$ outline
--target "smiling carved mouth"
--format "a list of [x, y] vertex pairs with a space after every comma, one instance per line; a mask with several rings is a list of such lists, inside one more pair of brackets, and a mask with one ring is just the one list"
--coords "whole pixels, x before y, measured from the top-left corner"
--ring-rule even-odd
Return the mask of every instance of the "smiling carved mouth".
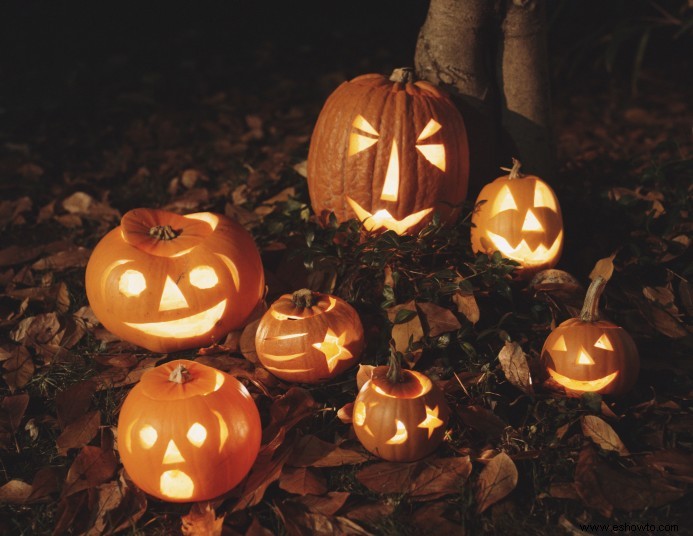
[[354, 200], [348, 196], [345, 197], [347, 201], [357, 215], [357, 217], [368, 231], [375, 231], [383, 228], [394, 231], [398, 234], [403, 234], [410, 228], [416, 225], [434, 209], [431, 208], [425, 209], [410, 215], [401, 220], [395, 219], [387, 210], [383, 209], [377, 211], [373, 214], [364, 209]]
[[543, 244], [538, 245], [535, 249], [531, 248], [524, 239], [515, 247], [511, 246], [505, 238], [490, 231], [487, 231], [489, 237], [495, 247], [507, 258], [523, 262], [527, 264], [541, 264], [556, 257], [562, 244], [563, 231], [560, 231], [550, 248], [546, 248]]
[[563, 387], [576, 391], [596, 392], [606, 387], [615, 379], [618, 374], [618, 371], [601, 378], [593, 380], [578, 380], [572, 379], [558, 373], [550, 368], [548, 368], [548, 372], [553, 379]]
[[135, 323], [125, 322], [126, 325], [149, 335], [171, 338], [187, 338], [206, 334], [212, 329], [221, 318], [226, 308], [227, 300], [225, 299], [220, 302], [211, 308], [191, 316], [174, 320], [163, 322], [141, 323]]

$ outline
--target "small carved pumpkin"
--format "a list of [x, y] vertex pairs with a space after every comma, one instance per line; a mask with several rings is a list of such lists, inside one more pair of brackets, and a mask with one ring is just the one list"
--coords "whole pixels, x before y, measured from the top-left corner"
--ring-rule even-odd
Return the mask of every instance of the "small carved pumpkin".
[[584, 305], [579, 318], [572, 318], [562, 323], [548, 335], [542, 350], [542, 359], [551, 378], [570, 393], [597, 392], [603, 394], [622, 395], [632, 388], [637, 380], [639, 369], [639, 357], [637, 348], [631, 336], [622, 328], [608, 321], [598, 320], [598, 301], [606, 283], [604, 277], [596, 276], [587, 292]]
[[86, 290], [89, 302], [96, 316], [107, 329], [122, 338], [153, 351], [168, 352], [209, 345], [233, 329], [241, 327], [264, 295], [264, 278], [261, 260], [251, 235], [240, 225], [223, 216], [205, 212], [182, 216], [162, 210], [134, 209], [124, 215], [120, 226], [112, 230], [98, 243], [91, 256], [86, 271]]
[[255, 339], [257, 355], [263, 366], [279, 378], [293, 382], [316, 383], [334, 378], [357, 363], [363, 348], [363, 328], [357, 313], [349, 304], [340, 298], [303, 289], [290, 294], [283, 295], [269, 307], [259, 323]]
[[519, 173], [520, 165], [519, 161], [513, 159], [514, 165], [508, 176], [503, 176], [484, 186], [477, 199], [477, 207], [472, 216], [471, 243], [474, 252], [492, 253], [498, 250], [503, 256], [519, 263], [518, 274], [522, 277], [528, 277], [537, 272], [556, 265], [561, 255], [563, 244], [563, 227], [561, 211], [556, 195], [546, 183], [536, 176], [523, 176]]
[[339, 222], [358, 217], [368, 231], [393, 230], [399, 234], [414, 233], [428, 222], [434, 211], [438, 211], [443, 221], [455, 222], [467, 190], [469, 161], [467, 137], [463, 119], [450, 99], [442, 90], [424, 81], [415, 82], [412, 69], [396, 69], [390, 79], [378, 74], [363, 75], [342, 84], [330, 95], [319, 116], [312, 136], [308, 157], [308, 187], [314, 212], [322, 219], [332, 211]]
[[402, 462], [415, 461], [432, 453], [443, 440], [450, 413], [442, 391], [425, 375], [412, 370], [402, 370], [397, 359], [393, 355], [390, 360], [390, 366], [381, 366], [373, 369], [371, 378], [363, 384], [354, 402], [352, 421], [356, 435], [365, 448], [374, 454], [389, 461]]
[[261, 422], [256, 405], [246, 388], [232, 376], [193, 361], [176, 360], [147, 371], [125, 399], [118, 419], [118, 448], [124, 467], [135, 484], [150, 495], [172, 502], [183, 502], [209, 500], [222, 494], [236, 486], [248, 473], [258, 454], [261, 440]]

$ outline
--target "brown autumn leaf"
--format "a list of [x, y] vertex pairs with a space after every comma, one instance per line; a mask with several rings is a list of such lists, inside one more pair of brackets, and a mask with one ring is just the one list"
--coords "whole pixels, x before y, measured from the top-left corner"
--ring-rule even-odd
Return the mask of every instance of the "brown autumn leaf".
[[460, 322], [450, 310], [430, 302], [426, 302], [417, 304], [419, 310], [423, 313], [428, 329], [428, 336], [435, 337], [445, 333], [455, 331], [461, 328]]
[[51, 495], [57, 493], [59, 486], [62, 482], [62, 476], [55, 468], [46, 466], [38, 470], [33, 479], [32, 484], [32, 490], [27, 502], [43, 502], [52, 501]]
[[689, 333], [678, 318], [676, 318], [666, 311], [656, 306], [652, 306], [647, 309], [646, 316], [651, 324], [661, 333], [670, 338], [679, 338], [687, 336]]
[[[420, 341], [424, 335], [423, 328], [413, 299], [405, 304], [393, 306], [387, 310], [388, 319], [393, 323], [392, 332], [392, 338], [398, 351], [405, 353], [409, 347], [410, 339], [413, 344]], [[401, 310], [411, 311], [413, 314], [409, 320], [402, 323], [394, 324], [398, 314]], [[420, 355], [421, 350], [414, 352], [415, 356]]]
[[63, 281], [53, 285], [25, 288], [11, 288], [6, 291], [7, 296], [20, 300], [27, 300], [32, 303], [41, 303], [45, 309], [53, 309], [60, 313], [65, 313], [69, 309], [70, 301], [67, 286]]
[[66, 426], [63, 432], [56, 440], [57, 449], [59, 455], [66, 455], [68, 450], [72, 448], [79, 448], [86, 445], [96, 436], [101, 424], [101, 413], [97, 410], [83, 415], [73, 422]]
[[0, 426], [11, 434], [14, 434], [19, 428], [29, 402], [29, 394], [22, 393], [14, 396], [4, 396], [0, 405]]
[[693, 455], [687, 453], [682, 450], [676, 449], [666, 449], [653, 452], [644, 456], [642, 462], [646, 465], [656, 470], [665, 478], [669, 480], [693, 484]]
[[68, 471], [62, 493], [63, 497], [72, 495], [82, 490], [93, 488], [110, 480], [115, 473], [117, 464], [114, 452], [111, 448], [103, 448], [95, 446], [84, 446], [74, 460]]
[[331, 442], [324, 441], [313, 435], [306, 435], [299, 440], [289, 460], [289, 465], [296, 467], [332, 467], [357, 464], [361, 463], [370, 459], [369, 455], [362, 451], [357, 451], [343, 448]]
[[455, 304], [458, 312], [464, 315], [467, 320], [473, 324], [476, 324], [480, 318], [480, 310], [473, 292], [466, 292], [458, 289], [452, 296], [452, 300]]
[[464, 424], [478, 431], [487, 439], [493, 439], [501, 436], [508, 425], [493, 412], [481, 406], [472, 405], [474, 406], [458, 407], [456, 410]]
[[14, 479], [9, 481], [0, 487], [0, 503], [23, 504], [27, 501], [31, 494], [32, 486], [29, 484], [20, 480]]
[[374, 502], [365, 502], [361, 501], [354, 505], [349, 505], [345, 508], [344, 515], [350, 519], [372, 525], [377, 525], [385, 518], [390, 516], [394, 513], [396, 506], [395, 501], [381, 501]]
[[424, 501], [433, 500], [449, 494], [458, 493], [471, 472], [471, 463], [468, 455], [463, 457], [441, 458], [434, 459], [430, 458], [420, 461], [409, 463], [381, 462], [370, 465], [359, 471], [356, 476], [360, 483], [369, 489], [378, 493], [393, 494], [406, 494], [414, 500]]
[[286, 500], [276, 505], [275, 512], [283, 523], [287, 534], [319, 536], [373, 536], [370, 532], [366, 531], [356, 523], [345, 517], [335, 516], [328, 516], [318, 513], [306, 511], [303, 505], [291, 500]]
[[192, 505], [188, 514], [181, 517], [181, 530], [184, 536], [221, 536], [222, 532], [223, 523], [226, 513], [217, 518], [214, 508], [209, 502], [197, 502]]
[[534, 395], [531, 377], [527, 358], [520, 345], [516, 342], [510, 342], [506, 341], [504, 346], [498, 354], [498, 358], [504, 373], [509, 382], [526, 394], [530, 396]]
[[650, 301], [658, 303], [669, 313], [675, 316], [679, 314], [679, 310], [675, 303], [675, 299], [672, 289], [665, 287], [644, 287], [642, 291], [644, 296]]
[[118, 370], [118, 374], [113, 375], [113, 371], [104, 371], [96, 375], [93, 379], [97, 384], [97, 391], [100, 391], [111, 388], [122, 387], [137, 383], [145, 372], [156, 366], [157, 362], [161, 360], [161, 357], [145, 357], [138, 362], [136, 366], [124, 374], [122, 369]]
[[57, 393], [55, 397], [56, 412], [61, 430], [64, 430], [66, 426], [75, 421], [84, 415], [90, 407], [92, 398], [96, 391], [96, 382], [89, 380], [78, 382], [63, 390]]
[[353, 421], [353, 409], [354, 403], [350, 402], [341, 407], [337, 412], [337, 416], [343, 424], [351, 424]]
[[[268, 529], [263, 526], [260, 522], [256, 516], [253, 516], [250, 524], [246, 530], [244, 536], [275, 536], [275, 533]], [[235, 536], [235, 532], [227, 536]]]
[[284, 434], [297, 423], [317, 410], [319, 406], [315, 401], [308, 390], [298, 387], [292, 386], [286, 392], [275, 399], [270, 408], [270, 421], [266, 428], [263, 429], [263, 444], [268, 442], [280, 434]]
[[357, 389], [361, 389], [366, 382], [371, 379], [373, 370], [376, 366], [370, 365], [359, 364], [359, 367], [356, 375], [356, 379]]
[[481, 513], [489, 507], [505, 497], [512, 492], [517, 484], [518, 478], [517, 468], [511, 458], [504, 452], [500, 452], [483, 468], [478, 477], [476, 494], [477, 512]]
[[235, 506], [233, 507], [232, 512], [244, 510], [261, 502], [267, 489], [271, 484], [279, 479], [283, 469], [291, 453], [291, 446], [289, 442], [282, 442], [277, 449], [267, 452], [261, 452], [254, 464], [243, 486], [241, 496]]
[[27, 348], [23, 346], [18, 346], [13, 348], [10, 353], [10, 357], [3, 362], [3, 368], [4, 370], [3, 377], [11, 392], [13, 392], [24, 387], [30, 381], [33, 376], [35, 369], [31, 354]]
[[600, 276], [607, 281], [609, 281], [612, 275], [614, 270], [614, 266], [613, 261], [616, 255], [614, 252], [613, 254], [608, 257], [598, 260], [595, 265], [589, 276], [590, 280], [593, 280]]
[[59, 317], [55, 312], [51, 312], [26, 318], [19, 322], [16, 328], [10, 333], [10, 337], [17, 343], [34, 346], [39, 346], [45, 344], [60, 344], [63, 330]]
[[80, 246], [58, 252], [38, 260], [31, 265], [32, 269], [40, 271], [45, 270], [60, 271], [72, 268], [82, 268], [86, 266], [91, 254], [91, 250]]
[[307, 495], [293, 499], [302, 504], [310, 511], [329, 516], [333, 515], [343, 507], [347, 500], [352, 495], [348, 492], [335, 491], [329, 492], [323, 496]]
[[278, 485], [282, 489], [290, 493], [301, 495], [322, 495], [327, 492], [327, 481], [324, 475], [312, 468], [306, 467], [287, 467], [285, 466], [279, 479]]
[[250, 362], [257, 365], [259, 364], [259, 359], [258, 359], [255, 347], [255, 337], [260, 320], [258, 319], [246, 325], [242, 332], [240, 339], [240, 350], [243, 356]]
[[458, 536], [465, 536], [465, 531], [462, 525], [451, 520], [445, 515], [449, 505], [444, 502], [434, 502], [425, 504], [414, 512], [410, 517], [411, 523], [417, 530], [417, 534], [426, 535], [437, 535], [446, 534]]
[[596, 444], [604, 450], [617, 452], [621, 456], [627, 456], [631, 454], [611, 426], [599, 417], [592, 415], [586, 415], [581, 418], [581, 425], [583, 434], [591, 439]]
[[147, 502], [144, 493], [124, 478], [122, 471], [118, 479], [104, 483], [96, 487], [97, 497], [97, 504], [95, 510], [96, 515], [92, 526], [83, 534], [87, 536], [99, 536], [105, 534], [113, 534], [125, 529], [133, 527], [136, 522], [145, 513]]
[[572, 500], [580, 501], [580, 498], [575, 488], [575, 482], [558, 482], [550, 484], [548, 495], [553, 498]]

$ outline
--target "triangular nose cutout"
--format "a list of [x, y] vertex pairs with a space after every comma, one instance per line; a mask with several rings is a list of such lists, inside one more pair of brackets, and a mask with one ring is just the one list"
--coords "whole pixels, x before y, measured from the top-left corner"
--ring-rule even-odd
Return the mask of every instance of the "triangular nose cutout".
[[178, 463], [186, 461], [185, 460], [180, 452], [173, 439], [171, 439], [168, 444], [163, 459], [163, 464], [173, 464]]
[[523, 224], [522, 231], [542, 231], [544, 230], [541, 224], [531, 210], [532, 209], [528, 209], [526, 215], [525, 219]]
[[184, 308], [188, 308], [189, 304], [182, 293], [179, 288], [171, 278], [170, 276], [167, 276], [160, 303], [159, 311], [164, 311]]
[[398, 201], [399, 177], [399, 167], [398, 150], [396, 141], [393, 141], [390, 157], [383, 187], [380, 199], [387, 201]]
[[584, 349], [585, 348], [581, 348], [580, 351], [579, 355], [576, 361], [576, 364], [589, 365], [594, 365], [595, 363], [594, 361]]

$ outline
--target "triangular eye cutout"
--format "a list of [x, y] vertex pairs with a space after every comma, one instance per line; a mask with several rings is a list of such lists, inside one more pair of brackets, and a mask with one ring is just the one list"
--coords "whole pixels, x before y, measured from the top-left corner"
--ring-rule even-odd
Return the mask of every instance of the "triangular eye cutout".
[[563, 335], [561, 335], [551, 348], [552, 350], [563, 351], [567, 351], [567, 347], [565, 341], [565, 339]]
[[379, 136], [379, 134], [374, 128], [363, 116], [359, 114], [355, 119], [352, 124], [352, 126], [366, 133], [370, 134], [374, 136]]
[[424, 140], [432, 136], [442, 128], [441, 124], [433, 119], [431, 119], [424, 128], [421, 133], [417, 138], [417, 142]]
[[576, 361], [576, 364], [587, 365], [595, 365], [594, 361], [589, 354], [587, 354], [585, 350], [581, 347], [579, 355]]
[[508, 210], [517, 210], [517, 206], [513, 196], [508, 187], [504, 186], [501, 190], [495, 201], [493, 206], [492, 215], [495, 215], [501, 212]]
[[543, 227], [531, 210], [532, 209], [528, 209], [526, 215], [524, 222], [523, 221], [522, 231], [544, 231]]
[[367, 149], [376, 143], [377, 143], [379, 134], [369, 122], [361, 115], [357, 115], [352, 124], [354, 128], [362, 132], [351, 132], [349, 140], [348, 156], [351, 156]]
[[174, 309], [188, 308], [189, 304], [177, 285], [171, 278], [170, 276], [167, 276], [162, 295], [159, 308], [159, 311], [176, 310]]
[[534, 207], [546, 207], [556, 212], [558, 211], [555, 196], [548, 186], [544, 182], [537, 181], [535, 185], [534, 200]]
[[613, 351], [613, 348], [606, 334], [603, 334], [597, 341], [594, 345], [595, 347], [603, 349], [610, 351]]

